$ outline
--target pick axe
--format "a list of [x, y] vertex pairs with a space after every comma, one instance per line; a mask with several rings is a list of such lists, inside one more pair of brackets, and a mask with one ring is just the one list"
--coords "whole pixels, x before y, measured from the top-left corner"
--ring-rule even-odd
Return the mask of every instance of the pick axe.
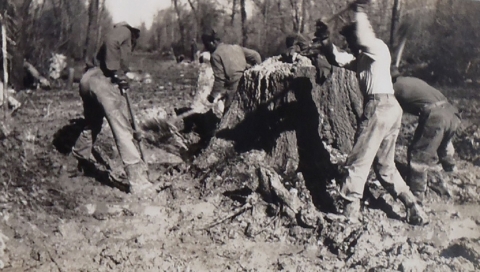
[[406, 21], [400, 25], [396, 33], [396, 37], [398, 41], [398, 45], [395, 49], [395, 54], [394, 52], [395, 57], [395, 61], [394, 65], [398, 68], [399, 67], [402, 56], [405, 46], [407, 40], [410, 36], [412, 31], [412, 27], [413, 27], [412, 23], [408, 21]]
[[334, 14], [327, 18], [323, 18], [320, 20], [326, 24], [330, 23], [332, 21], [337, 18], [344, 13], [350, 9], [352, 5], [356, 3], [365, 5], [370, 3], [370, 0], [358, 0], [347, 4], [346, 6]]
[[340, 16], [350, 9], [350, 6], [354, 3], [350, 3], [340, 10], [334, 14], [327, 18], [322, 18], [322, 21], [326, 24], [330, 23], [332, 21]]

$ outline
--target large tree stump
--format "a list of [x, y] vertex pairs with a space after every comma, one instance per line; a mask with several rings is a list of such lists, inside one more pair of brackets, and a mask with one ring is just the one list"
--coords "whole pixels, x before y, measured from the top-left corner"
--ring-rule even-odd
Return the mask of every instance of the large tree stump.
[[328, 79], [321, 84], [316, 83], [316, 69], [308, 58], [302, 58], [296, 64], [281, 63], [280, 57], [273, 57], [246, 71], [242, 80], [235, 100], [220, 122], [218, 131], [206, 149], [195, 161], [197, 167], [203, 170], [223, 167], [225, 162], [241, 153], [257, 150], [262, 150], [267, 154], [261, 163], [274, 169], [282, 175], [289, 175], [296, 172], [301, 172], [310, 191], [315, 204], [320, 205], [325, 201], [326, 185], [339, 174], [335, 165], [343, 162], [347, 153], [351, 150], [358, 118], [361, 114], [362, 97], [358, 89], [357, 81], [353, 73], [340, 68], [334, 68]]

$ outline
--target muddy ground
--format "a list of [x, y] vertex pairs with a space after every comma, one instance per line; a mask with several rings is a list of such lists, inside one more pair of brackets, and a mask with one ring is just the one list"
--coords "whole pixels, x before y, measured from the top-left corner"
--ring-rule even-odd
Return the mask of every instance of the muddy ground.
[[[199, 176], [186, 165], [167, 166], [158, 161], [150, 166], [155, 182], [164, 186], [150, 199], [138, 199], [99, 179], [76, 175], [76, 161], [68, 152], [68, 142], [56, 142], [55, 137], [72, 129], [70, 120], [82, 118], [81, 100], [76, 89], [18, 93], [17, 98], [25, 104], [12, 118], [12, 135], [0, 140], [0, 228], [2, 235], [0, 245], [0, 258], [4, 271], [397, 271], [474, 271], [480, 269], [480, 120], [480, 95], [477, 87], [464, 86], [452, 89], [442, 88], [450, 99], [463, 111], [463, 124], [454, 143], [458, 152], [458, 171], [446, 176], [451, 198], [439, 197], [434, 191], [429, 194], [426, 206], [431, 222], [422, 228], [405, 224], [403, 207], [383, 191], [373, 179], [369, 186], [373, 195], [363, 207], [364, 221], [361, 226], [350, 226], [337, 221], [332, 214], [323, 214], [324, 220], [316, 227], [299, 226], [283, 216], [275, 206], [254, 202], [253, 207], [228, 218], [246, 204], [246, 196], [254, 194], [240, 190], [232, 192], [220, 187], [207, 191]], [[136, 112], [153, 107], [164, 107], [169, 115], [174, 115], [174, 109], [190, 105], [196, 79], [196, 66], [159, 60], [153, 55], [139, 56], [137, 65], [153, 75], [153, 85], [133, 84], [132, 98]], [[399, 168], [405, 164], [406, 144], [411, 139], [416, 119], [405, 115], [404, 124], [397, 148]], [[98, 145], [119, 169], [118, 155], [110, 132], [106, 127], [100, 136]]]

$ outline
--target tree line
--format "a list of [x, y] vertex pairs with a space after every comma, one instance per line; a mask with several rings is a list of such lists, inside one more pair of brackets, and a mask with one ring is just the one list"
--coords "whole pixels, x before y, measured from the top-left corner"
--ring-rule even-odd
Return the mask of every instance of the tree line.
[[[213, 26], [221, 35], [224, 42], [242, 44], [258, 51], [264, 58], [281, 53], [285, 48], [285, 37], [296, 32], [312, 38], [316, 19], [328, 17], [349, 4], [349, 0], [171, 0], [171, 7], [157, 12], [150, 29], [144, 25], [140, 26], [142, 33], [137, 46], [140, 51], [159, 52], [175, 50], [189, 56], [192, 43], [196, 41], [199, 49], [203, 49], [200, 39], [202, 31]], [[407, 71], [430, 81], [440, 81], [446, 83], [459, 83], [468, 78], [475, 78], [479, 76], [480, 68], [480, 32], [480, 1], [465, 0], [373, 0], [368, 11], [371, 22], [378, 36], [393, 48], [397, 42], [395, 36], [399, 23], [408, 22], [413, 25], [411, 34], [406, 46], [401, 65]], [[105, 0], [0, 0], [0, 10], [3, 14], [6, 10], [15, 20], [11, 35], [16, 41], [15, 51], [41, 70], [46, 70], [51, 52], [63, 53], [74, 59], [83, 60], [99, 48], [103, 34], [112, 26], [111, 16], [105, 6]], [[333, 33], [350, 19], [348, 13], [333, 22], [330, 27]], [[336, 34], [332, 38], [341, 45], [342, 41]]]

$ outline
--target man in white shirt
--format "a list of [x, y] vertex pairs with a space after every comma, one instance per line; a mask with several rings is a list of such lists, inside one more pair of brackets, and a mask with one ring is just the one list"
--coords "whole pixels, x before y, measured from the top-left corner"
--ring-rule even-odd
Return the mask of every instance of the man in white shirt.
[[397, 170], [394, 162], [395, 144], [401, 125], [402, 110], [394, 95], [394, 91], [390, 73], [391, 56], [387, 45], [381, 40], [376, 37], [364, 10], [368, 1], [359, 0], [351, 6], [355, 13], [355, 22], [344, 27], [340, 33], [346, 38], [351, 54], [339, 51], [328, 39], [328, 27], [321, 22], [317, 22], [317, 40], [321, 40], [326, 57], [330, 64], [356, 71], [361, 91], [364, 95], [364, 111], [358, 127], [354, 147], [349, 155], [345, 166], [348, 174], [341, 188], [340, 194], [345, 200], [344, 214], [351, 222], [358, 222], [360, 214], [360, 203], [371, 166], [373, 165], [377, 178], [392, 195], [402, 201], [406, 207], [407, 213], [407, 220], [410, 224], [421, 225], [428, 223], [427, 217], [418, 204], [416, 199]]

